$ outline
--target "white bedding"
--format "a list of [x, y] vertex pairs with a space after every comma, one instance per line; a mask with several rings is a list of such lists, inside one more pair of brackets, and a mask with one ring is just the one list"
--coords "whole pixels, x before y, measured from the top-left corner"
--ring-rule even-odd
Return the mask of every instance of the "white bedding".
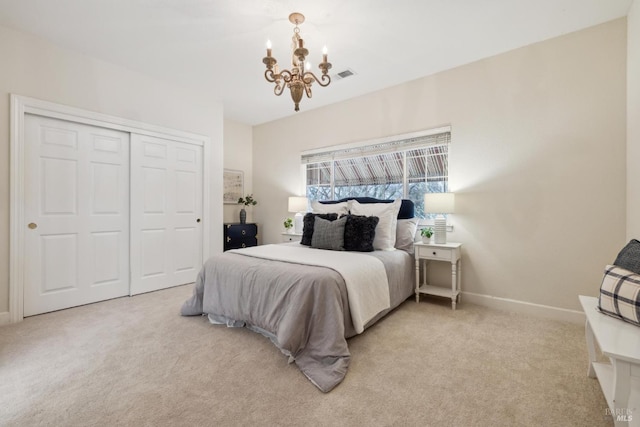
[[341, 252], [310, 248], [296, 243], [290, 244], [274, 244], [258, 246], [235, 250], [228, 252], [237, 252], [242, 255], [266, 259], [330, 268], [341, 274], [345, 281], [353, 325], [357, 333], [362, 333], [367, 322], [384, 310], [390, 308], [389, 286], [385, 269], [383, 263], [379, 259], [359, 253], [351, 252]]

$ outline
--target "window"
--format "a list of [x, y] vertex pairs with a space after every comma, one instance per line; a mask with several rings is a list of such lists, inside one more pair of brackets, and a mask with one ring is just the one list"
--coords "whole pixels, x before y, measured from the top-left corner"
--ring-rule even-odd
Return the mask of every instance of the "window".
[[450, 128], [441, 129], [417, 135], [392, 138], [380, 142], [348, 147], [338, 147], [303, 153], [302, 162], [306, 170], [306, 195], [311, 200], [329, 200], [350, 197], [371, 197], [383, 199], [405, 198], [414, 201], [416, 210], [416, 216], [423, 218], [431, 216], [424, 214], [424, 206], [423, 195], [427, 192], [448, 192], [448, 156], [450, 141]]

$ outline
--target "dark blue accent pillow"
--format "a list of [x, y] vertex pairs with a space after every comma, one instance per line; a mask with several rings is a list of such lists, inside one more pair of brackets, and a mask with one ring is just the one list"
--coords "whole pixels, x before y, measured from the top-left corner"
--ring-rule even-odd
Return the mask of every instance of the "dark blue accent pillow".
[[347, 251], [369, 252], [374, 251], [373, 244], [375, 236], [375, 230], [380, 218], [376, 216], [352, 215], [346, 215], [346, 221], [344, 233], [344, 249]]
[[302, 245], [311, 246], [313, 233], [314, 231], [315, 217], [317, 216], [323, 219], [331, 221], [338, 219], [338, 214], [334, 213], [326, 214], [322, 214], [306, 213], [303, 219], [303, 234], [300, 242]]

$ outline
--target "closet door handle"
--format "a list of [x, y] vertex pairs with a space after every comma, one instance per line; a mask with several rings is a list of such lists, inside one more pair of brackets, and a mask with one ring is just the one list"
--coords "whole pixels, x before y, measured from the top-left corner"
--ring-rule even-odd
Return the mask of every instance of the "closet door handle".
[[196, 222], [199, 223], [201, 222], [201, 219], [199, 218], [197, 218]]
[[28, 228], [34, 230], [32, 229], [36, 229], [38, 226], [37, 224], [32, 222], [28, 224]]

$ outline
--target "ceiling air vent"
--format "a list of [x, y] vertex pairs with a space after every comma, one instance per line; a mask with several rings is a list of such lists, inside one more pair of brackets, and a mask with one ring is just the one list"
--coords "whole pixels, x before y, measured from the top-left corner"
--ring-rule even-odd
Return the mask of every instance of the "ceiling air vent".
[[346, 68], [348, 69], [346, 69], [331, 76], [332, 80], [338, 81], [352, 76], [356, 74], [353, 70]]

